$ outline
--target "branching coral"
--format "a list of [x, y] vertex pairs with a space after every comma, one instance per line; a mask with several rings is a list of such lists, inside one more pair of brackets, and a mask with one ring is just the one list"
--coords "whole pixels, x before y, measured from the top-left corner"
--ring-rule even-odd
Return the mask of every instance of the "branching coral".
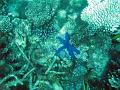
[[98, 0], [88, 0], [88, 6], [84, 9], [83, 10], [81, 16], [81, 18], [82, 20], [88, 22], [91, 26], [92, 24], [92, 27], [96, 29], [102, 27], [102, 26], [106, 28], [105, 29], [109, 30], [113, 32], [114, 32], [113, 26], [114, 27], [118, 27], [120, 24], [120, 1], [118, 0], [102, 0], [104, 1]]

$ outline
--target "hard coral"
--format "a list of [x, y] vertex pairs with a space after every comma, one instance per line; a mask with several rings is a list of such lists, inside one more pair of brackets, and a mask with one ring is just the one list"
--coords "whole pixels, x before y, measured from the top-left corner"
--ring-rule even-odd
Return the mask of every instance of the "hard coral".
[[50, 21], [48, 22], [50, 23], [46, 23], [40, 27], [39, 28], [35, 27], [32, 29], [32, 35], [34, 35], [38, 37], [39, 39], [44, 41], [48, 39], [49, 37], [50, 39], [52, 35], [53, 35], [58, 31], [59, 27], [56, 21], [52, 20]]
[[7, 3], [6, 0], [0, 0], [0, 15], [6, 14], [5, 8]]
[[54, 15], [57, 8], [59, 4], [59, 0], [34, 0], [30, 2], [29, 2], [26, 8], [26, 10], [27, 10], [25, 14], [29, 20], [33, 22], [35, 26], [39, 27], [39, 26], [44, 24], [46, 21], [50, 20], [53, 15]]
[[102, 26], [106, 27], [104, 28], [113, 32], [114, 30], [113, 31], [113, 26], [115, 27], [120, 25], [120, 1], [118, 0], [103, 0], [105, 1], [97, 0], [87, 0], [88, 2], [88, 6], [84, 9], [83, 10], [81, 15], [81, 19], [84, 21], [88, 22], [91, 26], [92, 23], [92, 27], [94, 27], [96, 29], [100, 28]]
[[5, 33], [6, 32], [10, 32], [8, 31], [12, 30], [12, 23], [10, 22], [10, 18], [8, 16], [4, 16], [0, 15], [0, 32]]

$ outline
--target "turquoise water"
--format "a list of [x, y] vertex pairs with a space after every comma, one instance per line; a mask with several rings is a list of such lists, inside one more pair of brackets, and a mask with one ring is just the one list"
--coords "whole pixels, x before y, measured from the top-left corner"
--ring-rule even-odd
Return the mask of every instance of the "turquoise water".
[[0, 90], [119, 90], [120, 88], [120, 0], [0, 0]]

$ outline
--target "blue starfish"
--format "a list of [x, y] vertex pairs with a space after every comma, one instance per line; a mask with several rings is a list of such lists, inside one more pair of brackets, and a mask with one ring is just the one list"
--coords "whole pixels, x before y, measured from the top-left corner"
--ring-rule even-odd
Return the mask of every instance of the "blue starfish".
[[80, 53], [79, 50], [78, 50], [72, 45], [71, 45], [69, 41], [70, 41], [70, 37], [67, 31], [65, 34], [65, 40], [60, 37], [57, 37], [61, 44], [63, 44], [63, 46], [62, 46], [56, 50], [56, 51], [55, 55], [59, 56], [58, 55], [63, 49], [67, 49], [68, 52], [71, 57], [71, 58], [75, 59], [76, 58], [74, 52], [78, 54]]

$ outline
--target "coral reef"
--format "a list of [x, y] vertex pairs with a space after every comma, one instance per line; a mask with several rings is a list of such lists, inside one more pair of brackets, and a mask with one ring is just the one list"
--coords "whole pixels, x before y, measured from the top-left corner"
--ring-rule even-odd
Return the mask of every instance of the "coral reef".
[[119, 7], [120, 1], [118, 0], [0, 0], [0, 90], [119, 90], [120, 88], [120, 5]]

